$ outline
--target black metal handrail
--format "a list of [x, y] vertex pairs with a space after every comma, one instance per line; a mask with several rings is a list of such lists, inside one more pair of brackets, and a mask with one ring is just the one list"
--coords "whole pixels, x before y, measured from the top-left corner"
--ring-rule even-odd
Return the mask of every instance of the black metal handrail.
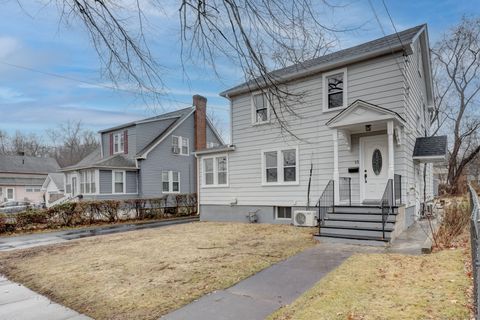
[[351, 206], [351, 178], [349, 177], [340, 177], [339, 180], [339, 201], [343, 203], [344, 201], [348, 203], [349, 206]]
[[394, 193], [395, 205], [399, 205], [402, 204], [402, 176], [398, 174], [394, 174]]
[[334, 195], [334, 180], [329, 180], [329, 181], [323, 191], [317, 203], [319, 212], [318, 218], [319, 222], [319, 235], [321, 226], [325, 224], [325, 219], [327, 219], [328, 212], [331, 207], [333, 211], [334, 209], [334, 202], [335, 204]]
[[389, 179], [385, 188], [380, 204], [382, 215], [382, 238], [385, 239], [385, 227], [388, 220], [389, 215], [394, 212], [393, 211], [394, 196], [393, 185], [393, 180]]

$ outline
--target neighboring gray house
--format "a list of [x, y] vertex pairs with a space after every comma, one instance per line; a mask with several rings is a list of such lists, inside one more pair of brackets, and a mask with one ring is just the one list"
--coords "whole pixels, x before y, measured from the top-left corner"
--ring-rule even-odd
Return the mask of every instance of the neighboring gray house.
[[[395, 224], [403, 228], [409, 225], [418, 217], [423, 199], [423, 163], [427, 163], [427, 197], [432, 198], [432, 162], [444, 160], [446, 152], [446, 139], [420, 138], [428, 134], [433, 102], [432, 76], [427, 26], [422, 25], [369, 42], [278, 70], [272, 73], [285, 90], [302, 97], [289, 105], [293, 112], [283, 112], [284, 119], [294, 136], [282, 130], [271, 109], [272, 102], [278, 108], [277, 102], [266, 87], [253, 80], [220, 93], [231, 101], [232, 145], [220, 148], [197, 151], [201, 167], [199, 204], [201, 220], [249, 221], [247, 216], [254, 216], [260, 222], [302, 224], [305, 213], [295, 222], [295, 211], [315, 207], [319, 199], [322, 218], [322, 236], [388, 241], [396, 235]], [[381, 202], [389, 211], [388, 221], [382, 221]], [[310, 189], [310, 204], [307, 199], [311, 164], [313, 166]]]
[[65, 192], [68, 197], [80, 195], [88, 199], [116, 199], [149, 198], [159, 197], [165, 194], [195, 193], [197, 188], [196, 161], [193, 151], [223, 144], [222, 139], [206, 116], [206, 98], [199, 96], [194, 96], [194, 106], [142, 120], [121, 125], [100, 131], [101, 147], [72, 167], [61, 168], [65, 175]]

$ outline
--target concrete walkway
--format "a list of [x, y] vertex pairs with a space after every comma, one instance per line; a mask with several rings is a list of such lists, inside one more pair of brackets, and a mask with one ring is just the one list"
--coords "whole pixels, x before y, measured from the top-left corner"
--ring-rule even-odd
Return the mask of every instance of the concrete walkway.
[[198, 217], [187, 217], [162, 221], [124, 224], [77, 229], [40, 233], [36, 233], [24, 235], [4, 237], [0, 237], [0, 251], [8, 251], [28, 248], [45, 245], [54, 244], [87, 237], [117, 233], [145, 229], [156, 228], [170, 225], [186, 223], [198, 221]]
[[0, 277], [0, 319], [19, 320], [86, 320], [91, 319], [72, 310], [55, 303], [23, 286], [12, 282], [1, 276]]
[[[359, 250], [359, 246], [328, 243], [321, 243], [294, 256], [284, 261], [274, 265], [250, 277], [227, 289], [214, 292], [199, 299], [161, 318], [163, 320], [258, 320], [263, 319], [282, 306], [291, 303], [329, 272], [339, 265], [347, 258]], [[377, 252], [379, 248], [369, 247], [361, 247], [360, 250]]]

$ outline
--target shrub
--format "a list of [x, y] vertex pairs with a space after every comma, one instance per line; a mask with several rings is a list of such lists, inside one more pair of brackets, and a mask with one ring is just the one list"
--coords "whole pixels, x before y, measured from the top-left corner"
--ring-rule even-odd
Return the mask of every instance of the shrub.
[[465, 229], [469, 224], [470, 218], [470, 206], [467, 200], [453, 200], [453, 199], [446, 203], [444, 207], [443, 215], [441, 218], [441, 224], [438, 230], [433, 236], [435, 244], [439, 247], [451, 247], [454, 241], [458, 236], [462, 234]]
[[[55, 228], [69, 226], [75, 226], [96, 223], [100, 221], [106, 221], [114, 223], [120, 220], [137, 219], [158, 219], [173, 215], [189, 215], [196, 212], [196, 205], [197, 201], [196, 194], [185, 194], [183, 195], [172, 195], [160, 198], [147, 199], [115, 200], [104, 200], [69, 202], [63, 203], [48, 209], [28, 210], [24, 212], [7, 214], [0, 214], [0, 233], [11, 232], [22, 230], [44, 228]], [[120, 218], [120, 212], [126, 213]], [[134, 211], [134, 215], [130, 214]]]

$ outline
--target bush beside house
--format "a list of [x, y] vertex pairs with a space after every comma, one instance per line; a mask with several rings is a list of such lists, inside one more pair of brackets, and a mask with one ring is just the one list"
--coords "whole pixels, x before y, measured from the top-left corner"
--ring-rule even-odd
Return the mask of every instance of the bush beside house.
[[197, 213], [197, 198], [196, 194], [179, 194], [166, 196], [161, 198], [145, 199], [113, 200], [94, 200], [88, 201], [68, 202], [46, 209], [30, 210], [18, 213], [0, 214], [0, 234], [7, 233], [48, 229], [53, 229], [65, 227], [84, 226], [102, 223], [115, 223], [136, 220], [154, 220], [193, 215]]

